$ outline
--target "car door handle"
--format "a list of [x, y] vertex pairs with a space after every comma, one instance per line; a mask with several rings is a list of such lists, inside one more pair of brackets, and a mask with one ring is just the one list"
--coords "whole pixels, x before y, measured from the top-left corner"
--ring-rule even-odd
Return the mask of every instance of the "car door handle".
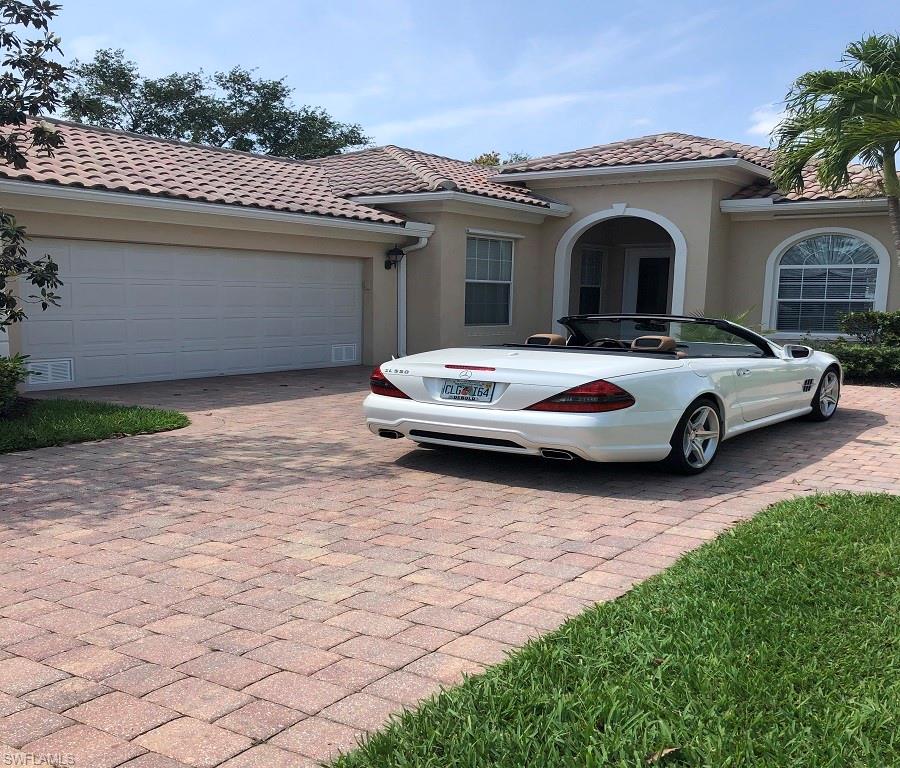
[[752, 371], [748, 368], [739, 368], [736, 372], [737, 376], [741, 377], [750, 376]]

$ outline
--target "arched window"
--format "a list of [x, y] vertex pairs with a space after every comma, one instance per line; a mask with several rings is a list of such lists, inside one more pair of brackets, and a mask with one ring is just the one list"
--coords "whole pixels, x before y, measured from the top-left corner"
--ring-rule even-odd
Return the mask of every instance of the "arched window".
[[777, 330], [817, 333], [838, 333], [840, 316], [850, 312], [874, 309], [880, 271], [879, 257], [872, 246], [859, 237], [838, 233], [827, 233], [814, 235], [793, 244], [783, 253], [776, 265], [776, 304], [775, 321]]

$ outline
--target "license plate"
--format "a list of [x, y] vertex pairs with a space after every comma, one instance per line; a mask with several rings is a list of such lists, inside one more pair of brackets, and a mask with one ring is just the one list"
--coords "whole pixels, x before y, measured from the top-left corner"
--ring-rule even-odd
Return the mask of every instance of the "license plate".
[[494, 387], [494, 382], [463, 381], [457, 380], [445, 380], [441, 392], [441, 398], [450, 400], [474, 402], [490, 402], [492, 398]]

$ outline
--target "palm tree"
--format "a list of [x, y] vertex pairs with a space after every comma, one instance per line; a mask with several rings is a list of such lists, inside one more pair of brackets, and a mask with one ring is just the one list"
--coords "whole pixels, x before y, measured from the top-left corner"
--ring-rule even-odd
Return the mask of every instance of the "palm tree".
[[819, 182], [825, 187], [835, 190], [850, 183], [849, 166], [856, 158], [882, 174], [897, 259], [900, 264], [900, 182], [898, 178], [896, 156], [900, 142], [900, 34], [869, 35], [848, 46], [841, 60], [844, 69], [813, 71], [800, 76], [785, 98], [786, 116], [773, 131], [777, 154], [772, 180], [782, 191], [802, 190], [804, 167], [813, 162]]

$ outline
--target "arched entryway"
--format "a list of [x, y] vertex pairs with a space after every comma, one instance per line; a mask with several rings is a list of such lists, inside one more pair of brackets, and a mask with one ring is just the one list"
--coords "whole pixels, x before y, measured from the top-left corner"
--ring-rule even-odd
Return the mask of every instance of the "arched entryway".
[[561, 238], [556, 251], [554, 277], [554, 321], [568, 314], [587, 312], [614, 312], [679, 313], [683, 312], [686, 259], [686, 241], [679, 229], [669, 220], [653, 212], [632, 208], [622, 204], [584, 217], [571, 226]]

